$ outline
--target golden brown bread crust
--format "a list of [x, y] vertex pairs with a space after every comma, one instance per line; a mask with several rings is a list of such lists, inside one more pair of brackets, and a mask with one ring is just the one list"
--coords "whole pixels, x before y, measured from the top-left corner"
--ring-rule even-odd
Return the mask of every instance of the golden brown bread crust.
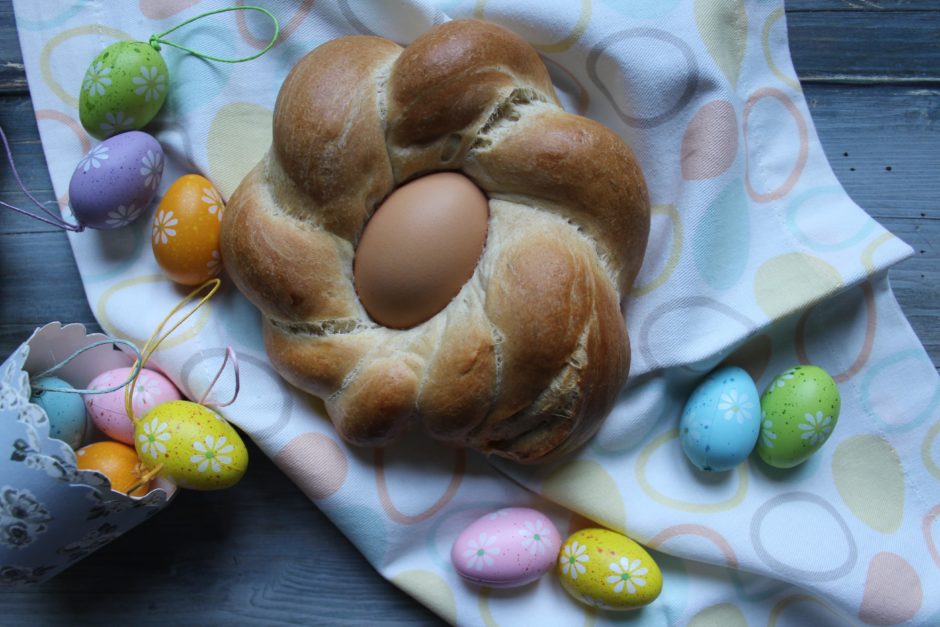
[[[303, 58], [287, 77], [276, 102], [273, 147], [232, 196], [223, 220], [222, 249], [227, 270], [241, 290], [262, 312], [265, 343], [274, 367], [291, 383], [322, 398], [339, 433], [352, 444], [389, 444], [417, 420], [436, 438], [527, 463], [544, 461], [575, 448], [592, 436], [612, 406], [629, 369], [629, 343], [618, 303], [640, 269], [649, 229], [649, 202], [641, 171], [631, 151], [611, 130], [561, 109], [542, 61], [525, 41], [504, 28], [470, 19], [435, 26], [405, 49], [378, 37], [349, 37], [326, 43]], [[426, 322], [406, 331], [384, 328], [370, 319], [356, 297], [351, 273], [355, 246], [370, 215], [393, 188], [418, 175], [456, 169], [471, 177], [491, 199], [487, 243], [472, 277], [449, 305]]]

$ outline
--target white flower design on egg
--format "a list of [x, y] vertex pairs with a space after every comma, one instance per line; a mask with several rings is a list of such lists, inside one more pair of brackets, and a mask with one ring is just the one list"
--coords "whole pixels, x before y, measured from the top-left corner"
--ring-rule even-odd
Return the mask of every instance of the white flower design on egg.
[[233, 452], [235, 448], [233, 444], [226, 444], [226, 436], [220, 436], [216, 439], [211, 435], [206, 435], [203, 442], [198, 440], [192, 443], [192, 447], [198, 452], [190, 457], [190, 462], [196, 464], [198, 473], [206, 472], [207, 468], [211, 467], [212, 471], [217, 473], [221, 471], [221, 467], [220, 462], [229, 466], [232, 462], [232, 458], [227, 454]]
[[157, 418], [153, 418], [150, 422], [145, 422], [142, 428], [143, 432], [137, 437], [141, 444], [140, 448], [144, 454], [147, 454], [156, 459], [159, 454], [166, 453], [167, 449], [164, 443], [172, 437], [168, 431], [168, 426], [166, 422], [161, 423]]
[[491, 566], [494, 562], [493, 556], [499, 555], [500, 549], [494, 545], [497, 537], [484, 533], [480, 533], [478, 539], [471, 539], [467, 544], [467, 548], [464, 552], [463, 557], [468, 558], [465, 567], [479, 571], [483, 570], [484, 566]]
[[145, 185], [150, 188], [155, 188], [158, 184], [161, 178], [164, 166], [162, 153], [148, 150], [142, 158], [140, 172], [141, 176], [145, 177]]
[[86, 173], [92, 168], [97, 168], [101, 167], [101, 162], [109, 158], [108, 151], [109, 150], [108, 146], [101, 144], [92, 149], [80, 162], [79, 165]]
[[146, 102], [153, 100], [158, 100], [163, 91], [166, 89], [166, 78], [156, 66], [142, 66], [140, 69], [140, 76], [136, 76], [132, 78], [133, 83], [137, 86], [133, 92], [137, 95], [143, 95]]
[[166, 211], [160, 210], [154, 220], [152, 227], [152, 235], [154, 244], [168, 244], [169, 238], [176, 236], [176, 230], [172, 228], [179, 223], [178, 219], [173, 216], [173, 211]]
[[590, 557], [586, 553], [587, 547], [575, 541], [570, 544], [565, 546], [561, 556], [559, 558], [559, 562], [562, 566], [562, 570], [563, 574], [568, 575], [575, 581], [579, 573], [583, 574], [586, 570], [585, 566], [581, 563], [590, 561]]
[[119, 205], [115, 210], [107, 212], [108, 217], [106, 224], [111, 227], [117, 228], [125, 226], [135, 220], [141, 211], [132, 204], [128, 205]]
[[821, 411], [817, 411], [815, 415], [807, 412], [804, 416], [805, 422], [799, 424], [798, 427], [802, 432], [801, 439], [808, 440], [810, 445], [814, 446], [829, 435], [832, 430], [832, 417], [826, 415]]
[[537, 555], [547, 552], [546, 540], [551, 536], [551, 532], [543, 523], [541, 519], [537, 519], [534, 521], [525, 521], [522, 529], [519, 529], [519, 533], [523, 538], [521, 545], [527, 552], [533, 555]]
[[739, 393], [737, 389], [731, 389], [721, 395], [718, 406], [718, 410], [724, 413], [724, 419], [728, 421], [736, 419], [738, 423], [742, 423], [750, 419], [751, 415], [750, 411], [753, 407], [752, 402], [743, 395]]
[[771, 384], [771, 391], [776, 388], [780, 388], [785, 387], [786, 381], [790, 380], [794, 378], [795, 374], [793, 370], [789, 370], [776, 378]]
[[224, 207], [221, 197], [215, 189], [211, 188], [203, 188], [201, 200], [205, 203], [210, 214], [216, 215], [216, 216], [221, 223]]
[[85, 75], [82, 88], [88, 92], [89, 96], [103, 95], [107, 86], [111, 85], [112, 81], [108, 75], [111, 71], [112, 67], [104, 67], [101, 62], [97, 62], [90, 67]]
[[644, 587], [647, 581], [643, 578], [648, 572], [648, 568], [644, 567], [641, 568], [641, 562], [638, 558], [631, 561], [626, 558], [621, 557], [619, 563], [609, 563], [609, 569], [616, 574], [607, 577], [606, 581], [614, 586], [614, 593], [621, 593], [625, 588], [628, 594], [635, 594], [638, 587]]
[[105, 115], [105, 121], [100, 124], [101, 130], [107, 134], [115, 134], [124, 130], [129, 130], [133, 128], [134, 122], [134, 118], [126, 115], [123, 111], [112, 112], [108, 111]]

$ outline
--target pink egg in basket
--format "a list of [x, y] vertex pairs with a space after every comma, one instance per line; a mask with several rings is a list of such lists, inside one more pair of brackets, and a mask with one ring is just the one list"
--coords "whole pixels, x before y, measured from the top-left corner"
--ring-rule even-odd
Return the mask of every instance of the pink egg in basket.
[[558, 531], [549, 518], [534, 509], [518, 507], [511, 507], [498, 510], [482, 517], [470, 524], [456, 539], [451, 551], [451, 560], [458, 573], [467, 580], [477, 584], [498, 588], [516, 587], [532, 582], [551, 569], [557, 559], [561, 541]]
[[[84, 396], [87, 412], [98, 428], [111, 438], [127, 444], [134, 445], [134, 425], [125, 410], [125, 391], [123, 387], [112, 392]], [[136, 416], [141, 417], [154, 407], [164, 402], [178, 400], [182, 398], [179, 392], [171, 381], [159, 373], [148, 369], [142, 369], [136, 381], [133, 397], [133, 408]], [[107, 371], [94, 378], [89, 385], [89, 389], [100, 389], [112, 387], [128, 380], [133, 369], [124, 367]]]

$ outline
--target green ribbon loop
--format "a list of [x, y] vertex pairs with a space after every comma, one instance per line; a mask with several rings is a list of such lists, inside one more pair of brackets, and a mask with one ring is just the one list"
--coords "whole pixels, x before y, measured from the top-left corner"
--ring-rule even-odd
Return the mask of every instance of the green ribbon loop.
[[[162, 44], [177, 48], [201, 58], [213, 61], [227, 63], [237, 63], [249, 61], [259, 57], [272, 48], [275, 44], [279, 35], [280, 27], [278, 20], [272, 13], [261, 7], [248, 5], [222, 8], [197, 15], [165, 31], [151, 35], [148, 42], [155, 50], [159, 51]], [[274, 24], [274, 33], [270, 41], [261, 51], [251, 56], [235, 59], [224, 59], [205, 54], [165, 39], [163, 37], [197, 20], [216, 14], [239, 10], [252, 11], [258, 11], [268, 16]]]

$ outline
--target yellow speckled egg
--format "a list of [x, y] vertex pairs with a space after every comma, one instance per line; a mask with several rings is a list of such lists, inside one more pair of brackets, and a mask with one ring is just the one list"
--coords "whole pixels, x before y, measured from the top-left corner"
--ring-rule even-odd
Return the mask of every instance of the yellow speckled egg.
[[154, 255], [161, 268], [173, 281], [185, 285], [198, 285], [218, 274], [221, 270], [220, 237], [221, 222], [224, 206], [220, 195], [208, 179], [199, 175], [189, 174], [178, 178], [166, 192], [154, 215], [152, 225], [152, 243]]
[[139, 457], [148, 468], [153, 469], [162, 464], [159, 475], [184, 488], [199, 490], [212, 490], [230, 487], [239, 481], [247, 470], [248, 454], [245, 445], [233, 427], [210, 408], [189, 401], [168, 401], [155, 407], [136, 423], [134, 440]]
[[578, 531], [569, 536], [562, 547], [557, 567], [557, 573], [566, 591], [579, 601], [588, 605], [609, 610], [629, 610], [649, 604], [659, 596], [662, 588], [662, 575], [660, 569], [647, 552], [638, 544], [624, 535], [606, 529], [590, 528]]

